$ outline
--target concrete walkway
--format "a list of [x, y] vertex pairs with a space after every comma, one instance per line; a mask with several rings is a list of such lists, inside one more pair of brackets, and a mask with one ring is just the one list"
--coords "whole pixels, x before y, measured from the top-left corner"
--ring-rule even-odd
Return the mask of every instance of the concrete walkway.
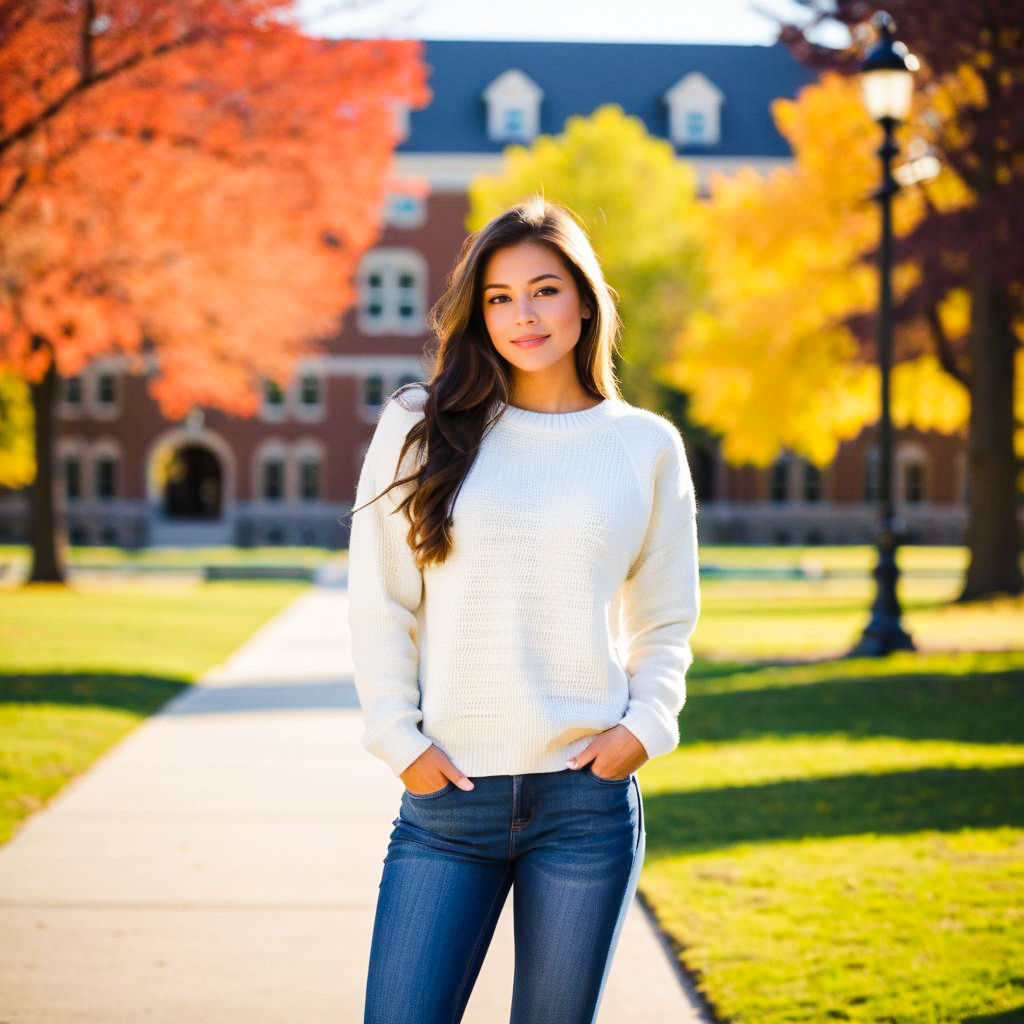
[[[145, 722], [67, 787], [0, 849], [0, 1023], [5, 1024], [355, 1024], [361, 1021], [368, 951], [382, 863], [401, 794], [401, 782], [359, 745], [362, 722], [351, 674], [344, 577], [336, 570], [322, 578], [227, 660]], [[601, 1024], [704, 1021], [685, 992], [685, 983], [639, 902], [633, 903], [602, 1000]], [[513, 965], [511, 893], [464, 1018], [467, 1024], [497, 1024], [508, 1019]]]

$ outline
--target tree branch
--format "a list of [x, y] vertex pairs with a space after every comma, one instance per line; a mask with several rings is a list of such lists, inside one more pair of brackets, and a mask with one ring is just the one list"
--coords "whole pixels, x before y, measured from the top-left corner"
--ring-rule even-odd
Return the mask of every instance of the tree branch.
[[924, 317], [930, 331], [939, 363], [947, 373], [969, 390], [971, 385], [971, 378], [969, 373], [957, 365], [948, 335], [942, 323], [936, 305], [931, 305], [926, 311]]
[[28, 183], [28, 175], [26, 171], [22, 170], [15, 179], [13, 184], [7, 195], [0, 204], [0, 214], [6, 212], [19, 192]]
[[97, 72], [92, 70], [91, 53], [88, 59], [91, 77], [81, 79], [61, 96], [54, 100], [34, 117], [7, 135], [0, 138], [0, 156], [14, 145], [33, 134], [42, 125], [55, 117], [77, 96], [139, 65], [147, 58], [157, 57], [189, 45], [203, 38], [207, 33], [206, 29], [194, 27], [181, 36], [158, 46], [149, 51], [134, 54], [105, 70]]

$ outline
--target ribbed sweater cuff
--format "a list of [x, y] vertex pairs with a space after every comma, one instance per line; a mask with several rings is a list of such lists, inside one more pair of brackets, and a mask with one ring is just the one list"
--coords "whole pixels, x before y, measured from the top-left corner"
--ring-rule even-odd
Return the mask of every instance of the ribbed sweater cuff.
[[673, 752], [679, 745], [678, 722], [674, 721], [671, 728], [656, 711], [644, 705], [634, 702], [625, 715], [618, 724], [623, 725], [642, 743], [649, 758], [653, 758]]
[[400, 776], [421, 754], [431, 746], [432, 741], [413, 723], [398, 723], [382, 735], [376, 737], [370, 743], [364, 739], [363, 744], [369, 752], [382, 759], [391, 769], [396, 776]]

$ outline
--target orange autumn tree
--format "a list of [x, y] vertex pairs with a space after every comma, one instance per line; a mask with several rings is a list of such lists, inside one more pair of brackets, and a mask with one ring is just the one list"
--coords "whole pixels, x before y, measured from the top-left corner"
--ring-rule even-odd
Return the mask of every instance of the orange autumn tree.
[[78, 373], [92, 358], [117, 352], [149, 379], [148, 389], [166, 416], [177, 420], [199, 404], [246, 417], [259, 409], [264, 378], [285, 382], [298, 359], [314, 350], [353, 299], [351, 281], [357, 260], [380, 232], [379, 212], [394, 182], [389, 172], [397, 135], [395, 106], [417, 107], [430, 100], [418, 41], [309, 39], [300, 32], [291, 4], [277, 0], [210, 0], [74, 2], [17, 0], [0, 4], [0, 368], [27, 380], [33, 405], [36, 468], [32, 489], [32, 580], [63, 580], [64, 536], [54, 510], [54, 411], [60, 378]]

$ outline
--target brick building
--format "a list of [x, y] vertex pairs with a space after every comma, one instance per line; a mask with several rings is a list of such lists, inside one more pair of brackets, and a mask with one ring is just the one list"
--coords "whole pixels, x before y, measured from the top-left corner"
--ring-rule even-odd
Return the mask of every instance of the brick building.
[[[769, 106], [776, 97], [792, 97], [813, 78], [781, 47], [726, 45], [430, 41], [424, 45], [434, 99], [424, 111], [396, 111], [405, 133], [396, 155], [396, 172], [423, 176], [431, 187], [425, 199], [391, 196], [378, 243], [360, 262], [357, 305], [347, 312], [324, 354], [303, 362], [286, 394], [268, 383], [261, 415], [248, 421], [208, 409], [194, 409], [184, 422], [168, 422], [147, 393], [145, 375], [129, 372], [121, 358], [97, 359], [80, 377], [66, 381], [59, 410], [58, 450], [61, 502], [72, 542], [135, 546], [153, 544], [345, 544], [348, 528], [337, 520], [349, 512], [363, 455], [384, 398], [405, 381], [424, 379], [425, 313], [439, 295], [466, 232], [467, 187], [473, 176], [498, 170], [504, 145], [560, 132], [567, 118], [612, 101], [644, 121], [650, 133], [670, 141], [695, 168], [704, 195], [710, 174], [749, 165], [766, 172], [791, 160], [790, 149], [773, 125]], [[768, 470], [728, 466], [714, 443], [687, 442], [699, 497], [701, 541], [846, 543], [874, 540], [877, 455], [870, 430], [844, 446], [824, 472], [787, 454]], [[964, 439], [902, 430], [896, 432], [898, 505], [916, 540], [960, 543], [965, 515]], [[0, 494], [0, 539], [26, 539], [27, 494]]]

